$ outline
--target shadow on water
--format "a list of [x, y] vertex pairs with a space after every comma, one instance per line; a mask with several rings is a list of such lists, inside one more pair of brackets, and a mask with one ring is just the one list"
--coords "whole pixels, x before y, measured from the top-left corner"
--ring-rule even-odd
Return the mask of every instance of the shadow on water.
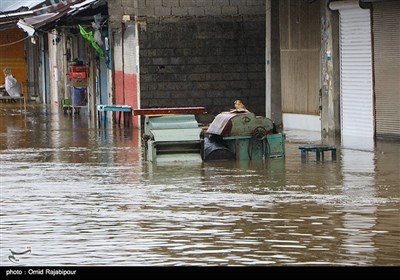
[[320, 142], [317, 138], [294, 132], [288, 133], [286, 144], [286, 157], [255, 161], [180, 162], [157, 164], [144, 161], [139, 130], [112, 127], [100, 129], [93, 125], [84, 111], [74, 116], [66, 115], [42, 106], [30, 106], [26, 115], [8, 107], [0, 109], [0, 128], [2, 232], [0, 261], [2, 265], [13, 265], [9, 258], [11, 250], [21, 252], [31, 247], [31, 254], [20, 255], [17, 265], [281, 265], [400, 265], [400, 188], [399, 167], [400, 143], [391, 141], [378, 141], [373, 152], [339, 148], [337, 160], [317, 161], [312, 155], [307, 162], [301, 162], [299, 144]]

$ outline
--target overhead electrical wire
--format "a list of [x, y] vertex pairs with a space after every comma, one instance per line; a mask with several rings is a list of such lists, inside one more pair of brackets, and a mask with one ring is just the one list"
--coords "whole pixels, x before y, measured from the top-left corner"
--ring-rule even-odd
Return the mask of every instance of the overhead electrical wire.
[[0, 47], [3, 47], [12, 45], [23, 41], [31, 37], [32, 36], [28, 36], [26, 37], [21, 39], [14, 42], [9, 43], [5, 44], [1, 44]]

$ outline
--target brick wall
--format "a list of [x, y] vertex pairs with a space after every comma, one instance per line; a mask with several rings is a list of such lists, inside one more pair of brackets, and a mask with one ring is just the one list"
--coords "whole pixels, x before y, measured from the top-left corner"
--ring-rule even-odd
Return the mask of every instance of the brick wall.
[[162, 107], [205, 106], [211, 115], [215, 115], [223, 111], [233, 108], [234, 99], [242, 99], [249, 109], [259, 115], [265, 115], [265, 0], [108, 0], [110, 18], [109, 22], [111, 26], [119, 27], [123, 15], [129, 15], [136, 18], [139, 24], [139, 50], [141, 107]]
[[[137, 10], [135, 14], [139, 16], [204, 16], [211, 15], [215, 16], [224, 15], [261, 15], [265, 14], [265, 0], [136, 0]], [[122, 3], [128, 3], [129, 1], [122, 1]]]
[[132, 19], [136, 16], [153, 17], [186, 16], [229, 16], [243, 15], [245, 16], [256, 15], [265, 16], [265, 0], [108, 0], [109, 20], [108, 22], [111, 27], [117, 28], [121, 21], [123, 15], [130, 15]]
[[140, 56], [140, 75], [141, 103], [142, 107], [205, 106], [210, 114], [217, 114], [222, 111], [232, 109], [234, 100], [240, 98], [254, 113], [265, 114], [265, 31], [265, 17], [232, 17], [227, 17], [190, 17], [169, 19], [147, 18], [144, 28], [139, 28]]

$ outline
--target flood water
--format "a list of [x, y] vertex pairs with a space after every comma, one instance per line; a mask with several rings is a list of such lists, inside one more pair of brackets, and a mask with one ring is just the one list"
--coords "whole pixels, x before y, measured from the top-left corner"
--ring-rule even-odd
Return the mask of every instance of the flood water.
[[[96, 266], [175, 266], [186, 265], [208, 266], [212, 265], [231, 266], [400, 266], [400, 142], [377, 140], [374, 152], [338, 148], [337, 161], [331, 161], [329, 155], [318, 163], [312, 155], [306, 163], [301, 161], [299, 145], [317, 143], [310, 135], [287, 131], [285, 158], [268, 159], [264, 161], [218, 162], [176, 162], [157, 164], [144, 161], [139, 130], [116, 128], [99, 129], [89, 121], [85, 112], [75, 116], [65, 115], [47, 107], [29, 105], [27, 113], [21, 115], [18, 107], [0, 103], [1, 226], [0, 261], [1, 266], [65, 266], [69, 265]], [[30, 254], [13, 255], [17, 260], [10, 258], [10, 251], [22, 252], [31, 249]]]

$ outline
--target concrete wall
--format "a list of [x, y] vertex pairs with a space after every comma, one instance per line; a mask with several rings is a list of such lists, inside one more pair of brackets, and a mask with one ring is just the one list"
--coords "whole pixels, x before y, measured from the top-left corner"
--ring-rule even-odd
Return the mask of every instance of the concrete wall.
[[[114, 104], [123, 105], [128, 105], [134, 108], [140, 108], [140, 101], [138, 83], [138, 76], [137, 69], [138, 71], [137, 52], [137, 27], [135, 22], [127, 22], [123, 24], [123, 28], [114, 33], [113, 39], [115, 44], [113, 49], [114, 57], [114, 89], [115, 95]], [[140, 125], [138, 119], [134, 117], [133, 124], [136, 126]]]
[[322, 38], [321, 43], [322, 59], [321, 74], [322, 78], [321, 93], [321, 127], [322, 137], [326, 140], [334, 141], [335, 137], [340, 136], [340, 69], [339, 46], [339, 16], [338, 12], [328, 10], [327, 4], [328, 0], [325, 0], [325, 5], [321, 6], [322, 24], [321, 29]]
[[234, 100], [240, 98], [248, 107], [252, 111], [260, 115], [265, 115], [265, 0], [158, 0], [114, 1], [108, 1], [111, 28], [118, 29], [125, 14], [125, 20], [129, 18], [138, 22], [138, 33], [140, 76], [140, 102], [142, 108], [161, 107], [205, 106], [210, 114], [215, 115], [222, 111], [232, 109]]

